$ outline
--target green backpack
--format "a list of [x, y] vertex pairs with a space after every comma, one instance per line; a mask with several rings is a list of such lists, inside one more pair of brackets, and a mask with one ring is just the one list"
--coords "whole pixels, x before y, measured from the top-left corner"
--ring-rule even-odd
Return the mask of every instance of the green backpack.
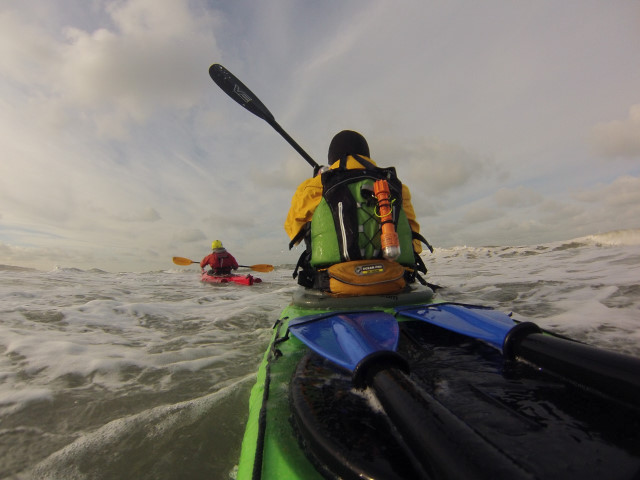
[[413, 248], [413, 239], [417, 238], [429, 245], [420, 235], [412, 232], [408, 219], [402, 208], [402, 183], [398, 180], [394, 167], [382, 168], [376, 166], [361, 156], [355, 156], [356, 160], [366, 168], [346, 170], [346, 161], [340, 160], [339, 167], [322, 173], [323, 196], [313, 215], [312, 219], [291, 243], [290, 248], [303, 237], [307, 247], [303, 253], [294, 272], [294, 279], [299, 274], [298, 283], [309, 287], [320, 288], [324, 282], [318, 272], [334, 264], [358, 260], [382, 258], [380, 241], [381, 225], [377, 205], [377, 200], [373, 192], [373, 185], [376, 180], [384, 179], [388, 183], [392, 199], [393, 220], [399, 240], [401, 253], [396, 261], [414, 273], [408, 275], [410, 283], [414, 280], [416, 270], [426, 274], [426, 267]]

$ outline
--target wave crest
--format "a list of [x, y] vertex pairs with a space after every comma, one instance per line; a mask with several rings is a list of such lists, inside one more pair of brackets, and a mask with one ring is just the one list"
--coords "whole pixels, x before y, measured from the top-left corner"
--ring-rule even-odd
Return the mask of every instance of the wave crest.
[[630, 246], [635, 245], [640, 245], [640, 229], [629, 229], [625, 230], [619, 230], [598, 234], [590, 235], [576, 239], [575, 241], [580, 241], [591, 244], [604, 245], [626, 245]]

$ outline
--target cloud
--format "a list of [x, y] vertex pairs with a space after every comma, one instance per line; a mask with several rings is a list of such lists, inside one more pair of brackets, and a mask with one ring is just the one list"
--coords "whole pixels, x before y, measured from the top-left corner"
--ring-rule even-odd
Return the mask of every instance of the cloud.
[[[289, 252], [282, 225], [296, 186], [311, 175], [311, 168], [264, 121], [248, 113], [219, 91], [206, 74], [209, 63], [219, 60], [255, 91], [283, 125], [319, 163], [325, 163], [328, 143], [335, 133], [347, 127], [361, 131], [368, 138], [374, 159], [380, 166], [395, 166], [402, 181], [408, 186], [425, 235], [437, 245], [535, 242], [638, 226], [638, 162], [602, 162], [598, 155], [637, 158], [638, 116], [637, 79], [640, 73], [634, 5], [610, 7], [594, 3], [577, 7], [544, 3], [528, 5], [465, 5], [412, 1], [399, 9], [393, 2], [357, 0], [327, 6], [325, 2], [211, 2], [207, 0], [49, 0], [0, 3], [0, 132], [0, 240], [20, 254], [20, 264], [42, 266], [42, 260], [111, 270], [165, 268], [174, 254], [199, 256], [217, 236], [249, 263], [296, 261], [299, 252]], [[615, 118], [608, 112], [633, 105], [627, 118], [596, 125], [599, 120]], [[584, 152], [584, 132], [594, 125], [591, 139], [598, 148]]]
[[57, 266], [75, 266], [80, 265], [95, 266], [100, 255], [92, 248], [81, 249], [76, 246], [69, 248], [44, 246], [40, 245], [36, 247], [30, 246], [19, 246], [4, 244], [0, 241], [0, 255], [2, 258], [2, 263], [19, 266], [26, 265], [42, 270], [50, 270]]
[[501, 217], [502, 213], [499, 209], [487, 207], [479, 206], [475, 206], [466, 210], [462, 220], [465, 225], [475, 224], [482, 223]]
[[1, 17], [0, 26], [5, 28], [2, 51], [9, 60], [3, 71], [21, 85], [21, 89], [38, 89], [40, 93], [38, 101], [54, 115], [67, 122], [76, 121], [93, 124], [101, 134], [109, 138], [125, 138], [129, 133], [128, 125], [144, 123], [153, 113], [167, 109], [188, 109], [199, 104], [209, 84], [203, 59], [215, 58], [219, 53], [211, 28], [216, 22], [213, 11], [195, 13], [190, 11], [188, 0], [134, 0], [127, 2], [112, 2], [105, 5], [110, 21], [93, 30], [72, 26], [63, 27], [63, 38], [36, 27], [32, 19], [22, 17], [16, 12], [7, 12]]
[[[624, 224], [628, 228], [639, 228], [640, 221], [640, 177], [623, 176], [608, 184], [600, 184], [574, 192], [569, 196], [559, 193], [543, 196], [528, 187], [522, 186], [510, 189], [503, 189], [494, 195], [454, 208], [446, 206], [447, 215], [436, 217], [423, 224], [433, 244], [440, 246], [456, 244], [477, 245], [531, 244], [576, 238], [596, 232], [614, 231]], [[531, 202], [521, 202], [528, 197]]]
[[204, 240], [207, 238], [203, 232], [199, 229], [186, 229], [175, 232], [172, 239], [172, 243], [178, 244], [195, 242]]
[[277, 189], [287, 189], [292, 194], [299, 184], [312, 175], [313, 171], [307, 163], [296, 154], [289, 154], [284, 161], [274, 167], [270, 166], [266, 166], [250, 171], [249, 176], [256, 186], [263, 187], [269, 187]]
[[569, 225], [577, 225], [583, 223], [583, 216], [587, 214], [587, 210], [584, 206], [570, 202], [566, 202], [553, 199], [548, 199], [543, 202], [539, 208], [540, 215], [538, 216], [543, 224], [547, 225], [552, 228], [566, 227]]
[[224, 229], [228, 230], [235, 229], [233, 230], [239, 229], [240, 230], [254, 227], [256, 223], [255, 219], [248, 215], [242, 215], [237, 212], [222, 210], [218, 212], [213, 212], [203, 220], [205, 223], [215, 230], [220, 230]]
[[510, 189], [502, 188], [494, 194], [494, 200], [497, 206], [508, 208], [512, 208], [527, 207], [535, 205], [539, 203], [543, 200], [543, 196], [539, 193], [530, 188], [522, 186], [518, 186]]
[[576, 192], [573, 196], [578, 200], [589, 203], [601, 203], [609, 207], [617, 209], [633, 208], [635, 209], [640, 208], [640, 177], [624, 176], [618, 178], [609, 185], [600, 185], [596, 188], [591, 190], [583, 190]]
[[135, 212], [130, 212], [119, 218], [122, 220], [128, 222], [153, 222], [157, 221], [161, 219], [161, 217], [157, 211], [153, 207], [149, 207], [141, 211]]
[[629, 110], [629, 114], [627, 119], [613, 121], [596, 125], [592, 130], [590, 140], [597, 153], [606, 157], [640, 157], [640, 104], [635, 104]]
[[[374, 158], [380, 166], [392, 165], [396, 166], [399, 175], [408, 186], [421, 185], [420, 191], [424, 192], [426, 196], [441, 195], [468, 185], [472, 181], [484, 177], [492, 177], [496, 175], [496, 170], [489, 158], [469, 151], [461, 146], [436, 139], [415, 138], [407, 139], [400, 145], [397, 140], [382, 139], [382, 144], [376, 151]], [[415, 196], [419, 194], [417, 189], [411, 193]]]

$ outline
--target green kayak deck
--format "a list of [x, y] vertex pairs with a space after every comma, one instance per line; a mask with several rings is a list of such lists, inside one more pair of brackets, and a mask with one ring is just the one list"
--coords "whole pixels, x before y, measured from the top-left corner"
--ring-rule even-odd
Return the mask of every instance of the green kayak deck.
[[[237, 479], [279, 479], [366, 478], [392, 479], [417, 478], [555, 478], [559, 479], [640, 478], [640, 411], [637, 404], [606, 396], [523, 361], [509, 361], [485, 343], [397, 314], [400, 336], [397, 352], [411, 364], [409, 396], [403, 400], [408, 407], [398, 412], [384, 411], [371, 389], [354, 388], [351, 373], [326, 360], [287, 332], [290, 320], [322, 312], [374, 309], [393, 313], [396, 306], [432, 304], [434, 294], [426, 288], [394, 296], [338, 299], [303, 290], [297, 292], [274, 326], [274, 334], [260, 366], [250, 399], [250, 410], [238, 467]], [[419, 454], [393, 424], [399, 415], [425, 426]], [[396, 395], [403, 380], [389, 387], [390, 395]]]
[[340, 298], [327, 296], [314, 291], [301, 289], [294, 293], [292, 303], [285, 308], [275, 325], [272, 339], [258, 371], [256, 383], [252, 389], [250, 399], [250, 412], [243, 440], [240, 461], [238, 467], [238, 480], [257, 478], [272, 479], [319, 479], [324, 478], [311, 463], [299, 445], [297, 434], [292, 427], [288, 387], [296, 367], [308, 350], [300, 340], [287, 334], [288, 321], [293, 318], [334, 309], [359, 309], [371, 306], [389, 308], [401, 305], [426, 303], [432, 300], [433, 292], [429, 289], [414, 290], [401, 294], [370, 297], [350, 297]]

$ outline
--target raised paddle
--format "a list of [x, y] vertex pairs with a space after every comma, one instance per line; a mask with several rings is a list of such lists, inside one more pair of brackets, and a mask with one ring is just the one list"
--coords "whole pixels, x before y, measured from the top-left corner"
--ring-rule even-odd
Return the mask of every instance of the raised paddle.
[[[245, 265], [239, 265], [239, 267], [249, 268], [254, 271], [261, 272], [270, 272], [274, 269], [273, 265], [267, 264], [256, 264], [251, 266]], [[195, 263], [199, 263], [198, 261], [194, 261], [190, 259], [182, 257], [173, 257], [173, 263], [178, 265], [185, 266]]]
[[243, 107], [269, 124], [315, 169], [319, 168], [318, 163], [293, 140], [289, 135], [276, 121], [273, 115], [251, 90], [247, 87], [230, 72], [226, 68], [219, 64], [212, 64], [209, 69], [209, 73], [213, 81], [230, 97]]
[[[394, 316], [382, 311], [350, 311], [346, 312], [332, 312], [300, 317], [289, 321], [289, 331], [312, 350], [331, 362], [352, 373], [353, 384], [357, 387], [370, 387], [408, 449], [407, 453], [415, 469], [421, 473], [420, 478], [521, 478], [523, 473], [513, 462], [504, 460], [504, 456], [424, 390], [419, 388], [408, 375], [409, 365], [396, 351], [399, 334], [399, 326]], [[479, 461], [482, 468], [482, 475], [478, 477]]]

